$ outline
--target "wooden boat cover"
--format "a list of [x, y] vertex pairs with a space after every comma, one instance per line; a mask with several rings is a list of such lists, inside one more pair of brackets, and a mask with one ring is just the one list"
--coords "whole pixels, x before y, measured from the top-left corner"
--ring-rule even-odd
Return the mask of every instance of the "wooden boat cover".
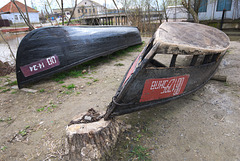
[[223, 32], [215, 28], [200, 24], [183, 22], [167, 22], [160, 25], [154, 36], [155, 37], [154, 44], [159, 43], [160, 43], [157, 52], [167, 54], [191, 54], [193, 55], [202, 54], [221, 53], [225, 51], [226, 51], [229, 46], [229, 39], [227, 35]]

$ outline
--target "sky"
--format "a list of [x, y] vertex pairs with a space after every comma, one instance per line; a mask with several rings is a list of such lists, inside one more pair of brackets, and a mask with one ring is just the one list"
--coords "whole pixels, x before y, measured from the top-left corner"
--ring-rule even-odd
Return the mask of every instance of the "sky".
[[[31, 7], [32, 7], [32, 3], [30, 2], [33, 2], [33, 5], [38, 9], [36, 10], [41, 11], [41, 9], [44, 9], [44, 1], [46, 0], [26, 0], [28, 6]], [[64, 5], [64, 9], [66, 6], [66, 8], [68, 7], [72, 7], [72, 2], [74, 5], [75, 1], [76, 0], [63, 0]], [[112, 0], [106, 0], [107, 4], [107, 8], [114, 8], [114, 4], [113, 4]], [[11, 1], [9, 0], [0, 0], [0, 8], [1, 8], [5, 5]], [[50, 4], [52, 2], [53, 5], [51, 5], [53, 9], [55, 5], [56, 8], [58, 8], [58, 4], [57, 6], [56, 4], [56, 0], [49, 0]], [[105, 2], [105, 0], [95, 0], [95, 2], [97, 2], [103, 5]], [[23, 3], [24, 5], [24, 0], [17, 0]], [[78, 0], [78, 3], [82, 2], [80, 1], [82, 0]], [[60, 4], [61, 1], [62, 0], [58, 0]], [[53, 4], [54, 2], [55, 4]]]

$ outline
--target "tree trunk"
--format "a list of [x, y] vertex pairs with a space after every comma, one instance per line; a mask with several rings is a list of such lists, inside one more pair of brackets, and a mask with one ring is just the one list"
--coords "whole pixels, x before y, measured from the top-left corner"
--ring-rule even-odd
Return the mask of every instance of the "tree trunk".
[[67, 26], [69, 25], [74, 14], [75, 10], [77, 6], [77, 0], [75, 0], [75, 5], [73, 9], [72, 13], [68, 21]]
[[64, 13], [63, 0], [61, 0], [61, 5], [62, 9], [61, 7], [62, 11], [62, 24], [64, 27], [64, 17], [65, 17]]
[[192, 16], [194, 20], [195, 23], [199, 23], [198, 14], [198, 12], [197, 14], [191, 6], [191, 3], [190, 2], [192, 1], [188, 0], [188, 4], [186, 1], [187, 0], [182, 0], [182, 3], [183, 5]]
[[114, 120], [105, 121], [103, 118], [98, 121], [94, 122], [84, 123], [79, 123], [79, 119], [80, 120], [85, 117], [89, 117], [82, 114], [78, 115], [80, 116], [75, 117], [71, 123], [73, 122], [74, 124], [69, 125], [66, 130], [67, 138], [67, 142], [66, 140], [67, 146], [66, 145], [69, 156], [69, 160], [98, 160], [105, 157], [110, 155], [111, 151], [114, 147], [117, 140], [119, 134], [121, 130], [122, 126], [118, 121]]

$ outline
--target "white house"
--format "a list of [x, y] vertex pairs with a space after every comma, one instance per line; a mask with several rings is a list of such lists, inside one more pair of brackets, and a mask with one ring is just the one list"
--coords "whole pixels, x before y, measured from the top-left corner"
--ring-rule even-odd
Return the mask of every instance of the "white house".
[[215, 0], [217, 1], [211, 0], [202, 0], [201, 5], [199, 11], [199, 20], [219, 20], [222, 18], [222, 14], [224, 9], [226, 10], [224, 19], [232, 19], [232, 20], [240, 18], [240, 1], [238, 0]]
[[106, 8], [102, 5], [94, 1], [90, 0], [82, 0], [77, 6], [77, 7], [74, 13], [74, 17], [78, 18], [79, 17], [84, 16], [88, 16], [95, 15], [104, 14], [106, 10]]
[[[13, 2], [10, 2], [4, 6], [0, 9], [0, 12], [9, 12], [9, 14], [2, 14], [2, 19], [7, 19], [13, 23], [24, 23], [24, 21], [17, 9]], [[27, 8], [27, 9], [29, 17], [31, 23], [39, 23], [39, 15], [38, 11], [32, 8], [28, 7]], [[26, 9], [24, 4], [18, 1], [15, 1], [15, 2], [25, 15], [26, 17]]]
[[181, 5], [176, 5], [178, 6], [169, 6], [166, 8], [166, 12], [167, 16], [170, 21], [173, 20], [179, 21], [183, 20], [187, 20], [188, 18], [188, 14], [186, 9]]
[[[198, 15], [199, 16], [199, 20], [221, 20], [224, 8], [226, 10], [224, 18], [227, 19], [232, 19], [232, 20], [240, 18], [240, 0], [201, 0], [201, 2]], [[192, 16], [189, 15], [191, 14], [188, 14], [186, 9], [181, 5], [179, 6], [171, 6], [167, 7], [166, 11], [169, 18], [170, 19], [187, 19]]]

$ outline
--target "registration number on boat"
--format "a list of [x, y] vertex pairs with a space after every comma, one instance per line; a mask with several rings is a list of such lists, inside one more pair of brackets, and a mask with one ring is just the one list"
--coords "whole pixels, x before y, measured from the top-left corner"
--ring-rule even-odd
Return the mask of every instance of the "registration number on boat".
[[150, 79], [146, 80], [144, 86], [144, 87], [140, 101], [140, 102], [144, 102], [154, 100], [171, 97], [176, 96], [182, 94], [185, 88], [188, 81], [189, 75], [184, 75], [182, 76], [172, 77], [168, 78]]
[[21, 66], [20, 68], [25, 77], [27, 77], [38, 73], [52, 68], [56, 66], [60, 65], [60, 63], [57, 55], [53, 55], [53, 56], [48, 57], [32, 63], [24, 66]]

